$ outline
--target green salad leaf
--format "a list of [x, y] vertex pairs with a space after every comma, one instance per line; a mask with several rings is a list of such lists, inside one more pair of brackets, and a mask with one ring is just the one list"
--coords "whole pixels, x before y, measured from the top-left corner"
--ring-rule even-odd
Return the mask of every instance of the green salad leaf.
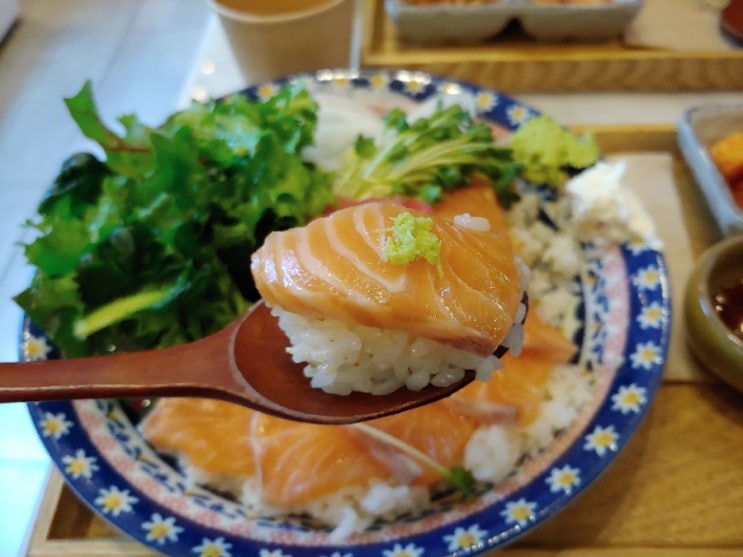
[[242, 94], [189, 107], [170, 116], [160, 127], [149, 127], [130, 114], [118, 119], [123, 131], [117, 133], [102, 121], [89, 83], [65, 103], [83, 134], [98, 144], [105, 158], [83, 152], [68, 158], [39, 209], [38, 217], [27, 224], [37, 233], [24, 247], [26, 258], [37, 271], [31, 285], [14, 299], [34, 322], [46, 331], [66, 356], [80, 356], [114, 350], [150, 349], [196, 340], [228, 324], [256, 298], [249, 267], [250, 256], [270, 231], [301, 225], [332, 203], [331, 175], [318, 171], [301, 157], [301, 150], [313, 142], [317, 118], [317, 102], [300, 85], [287, 85], [267, 101], [255, 101]]
[[419, 199], [429, 203], [440, 200], [445, 192], [451, 191], [468, 183], [473, 174], [480, 173], [489, 179], [501, 203], [507, 208], [516, 198], [511, 186], [520, 171], [520, 164], [513, 160], [511, 149], [497, 144], [487, 123], [475, 120], [467, 110], [458, 105], [446, 107], [440, 107], [429, 116], [409, 122], [406, 114], [401, 109], [393, 109], [386, 116], [383, 133], [377, 138], [361, 136], [357, 139], [352, 156], [347, 159], [336, 177], [333, 188], [336, 195], [353, 199], [364, 199], [397, 195]]

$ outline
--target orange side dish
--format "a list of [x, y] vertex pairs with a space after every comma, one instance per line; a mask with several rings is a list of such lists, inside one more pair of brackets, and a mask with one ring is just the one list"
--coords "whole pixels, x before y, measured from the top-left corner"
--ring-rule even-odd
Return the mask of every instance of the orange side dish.
[[730, 188], [735, 202], [743, 210], [743, 131], [728, 134], [719, 140], [715, 142], [708, 148], [713, 161]]

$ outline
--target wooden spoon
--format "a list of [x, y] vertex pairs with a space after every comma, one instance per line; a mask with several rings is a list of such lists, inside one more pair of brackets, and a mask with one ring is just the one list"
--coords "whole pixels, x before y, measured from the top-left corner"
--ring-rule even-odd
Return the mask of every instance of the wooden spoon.
[[288, 340], [265, 304], [259, 301], [245, 315], [219, 332], [195, 342], [165, 349], [71, 359], [63, 359], [16, 363], [0, 363], [0, 402], [34, 401], [68, 399], [122, 397], [189, 396], [217, 398], [237, 403], [276, 416], [299, 421], [329, 424], [354, 423], [404, 411], [448, 396], [473, 380], [475, 374], [469, 371], [461, 382], [442, 388], [430, 386], [417, 392], [402, 388], [388, 395], [374, 395], [355, 393], [345, 396], [331, 395], [310, 386], [309, 380], [304, 377], [301, 364], [295, 364], [285, 350]]

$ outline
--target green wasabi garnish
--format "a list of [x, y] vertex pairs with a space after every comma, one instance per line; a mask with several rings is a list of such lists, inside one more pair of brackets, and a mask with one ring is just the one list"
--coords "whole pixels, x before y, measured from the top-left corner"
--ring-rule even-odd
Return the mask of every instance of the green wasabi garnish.
[[593, 137], [589, 134], [578, 136], [547, 116], [542, 115], [531, 118], [521, 125], [511, 136], [510, 143], [514, 159], [523, 166], [522, 177], [536, 184], [546, 184], [553, 187], [560, 187], [568, 178], [567, 169], [581, 169], [589, 167], [599, 159], [600, 151]]
[[409, 212], [403, 212], [395, 217], [390, 236], [387, 240], [384, 252], [385, 260], [393, 264], [406, 265], [418, 259], [425, 259], [429, 264], [438, 266], [440, 262], [441, 242], [433, 231], [433, 219], [425, 216], [416, 216]]

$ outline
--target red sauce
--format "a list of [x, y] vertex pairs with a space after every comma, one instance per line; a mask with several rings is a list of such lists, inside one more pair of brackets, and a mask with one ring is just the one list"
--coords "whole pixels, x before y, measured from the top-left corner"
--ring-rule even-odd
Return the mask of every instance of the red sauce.
[[739, 0], [733, 0], [720, 12], [720, 27], [728, 34], [739, 41], [743, 40], [743, 1]]
[[737, 283], [720, 289], [714, 296], [714, 300], [715, 310], [727, 327], [731, 329], [734, 334], [743, 340], [743, 278]]

